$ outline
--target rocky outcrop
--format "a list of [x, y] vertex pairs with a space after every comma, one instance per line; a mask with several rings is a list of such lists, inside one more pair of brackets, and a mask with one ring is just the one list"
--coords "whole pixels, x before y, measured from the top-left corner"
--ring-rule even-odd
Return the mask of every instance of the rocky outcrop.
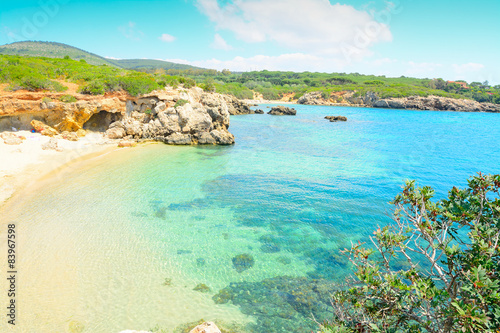
[[283, 106], [278, 106], [271, 108], [271, 109], [268, 113], [268, 114], [273, 115], [296, 115], [296, 111], [297, 112], [295, 109]]
[[[58, 132], [75, 132], [83, 128], [84, 124], [94, 115], [102, 111], [110, 113], [116, 113], [119, 115], [125, 111], [125, 102], [115, 97], [111, 98], [106, 98], [86, 100], [82, 100], [72, 103], [67, 103], [57, 100], [53, 101], [49, 98], [38, 100], [24, 99], [15, 99], [7, 97], [0, 99], [0, 127], [7, 128], [14, 127], [20, 129], [30, 129], [30, 125], [33, 120], [38, 121], [53, 128]], [[53, 132], [49, 135], [58, 135]]]
[[451, 111], [472, 112], [500, 112], [500, 105], [489, 103], [481, 103], [473, 100], [461, 99], [457, 99], [435, 96], [422, 97], [416, 96], [410, 96], [412, 97], [400, 98], [396, 98], [380, 99], [373, 104], [373, 107], [381, 108], [402, 109], [425, 110]]
[[500, 105], [489, 103], [482, 103], [472, 100], [451, 98], [435, 96], [422, 97], [418, 96], [413, 96], [402, 98], [392, 98], [380, 99], [376, 93], [370, 91], [362, 95], [353, 91], [332, 92], [328, 99], [325, 99], [322, 92], [318, 91], [304, 94], [298, 101], [299, 104], [316, 105], [351, 106], [385, 108], [398, 109], [429, 110], [434, 110], [472, 112], [500, 112]]
[[254, 113], [248, 106], [233, 97], [212, 93], [205, 93], [201, 88], [179, 89], [166, 88], [140, 97], [134, 97], [119, 93], [114, 95], [94, 96], [75, 95], [78, 100], [73, 103], [66, 103], [59, 100], [60, 96], [47, 93], [45, 96], [39, 93], [5, 96], [0, 101], [0, 130], [13, 128], [30, 130], [32, 128], [44, 135], [75, 141], [89, 131], [105, 132], [109, 139], [146, 140], [154, 140], [176, 145], [209, 144], [228, 145], [234, 143], [234, 136], [228, 131], [230, 110], [235, 114]]
[[327, 119], [331, 122], [346, 121], [347, 121], [347, 117], [343, 116], [326, 116], [325, 119]]
[[234, 143], [234, 137], [228, 130], [230, 120], [229, 105], [226, 96], [213, 93], [205, 93], [201, 88], [192, 88], [192, 89], [179, 91], [172, 89], [167, 89], [153, 92], [134, 101], [127, 102], [126, 112], [122, 120], [112, 123], [106, 133], [109, 138], [117, 139], [124, 138], [140, 140], [140, 139], [161, 141], [168, 144], [178, 145], [207, 144], [229, 145]]

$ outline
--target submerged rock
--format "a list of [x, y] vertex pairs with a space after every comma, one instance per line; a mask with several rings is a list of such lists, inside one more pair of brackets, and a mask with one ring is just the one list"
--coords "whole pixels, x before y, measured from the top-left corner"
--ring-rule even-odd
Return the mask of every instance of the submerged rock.
[[194, 291], [198, 291], [204, 293], [208, 292], [212, 289], [205, 284], [201, 283], [199, 284], [194, 288], [193, 289]]
[[250, 330], [254, 332], [281, 332], [285, 333], [294, 332], [309, 332], [318, 328], [317, 324], [311, 318], [313, 317], [320, 322], [330, 318], [332, 312], [330, 296], [335, 289], [334, 285], [329, 281], [316, 279], [281, 276], [257, 282], [242, 282], [232, 283], [213, 297], [215, 303], [222, 304], [230, 301], [235, 305], [239, 306], [243, 313], [254, 316], [257, 320], [255, 324], [250, 324]]
[[233, 267], [235, 268], [238, 273], [240, 273], [254, 266], [254, 258], [250, 254], [244, 253], [245, 254], [240, 254], [232, 258]]
[[268, 113], [268, 114], [273, 115], [296, 115], [296, 111], [297, 112], [295, 109], [283, 106], [278, 106], [271, 108], [271, 109]]

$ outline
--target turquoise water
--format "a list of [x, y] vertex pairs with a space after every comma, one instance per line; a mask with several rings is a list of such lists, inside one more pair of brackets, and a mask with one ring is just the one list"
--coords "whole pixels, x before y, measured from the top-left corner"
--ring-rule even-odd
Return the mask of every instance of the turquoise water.
[[[311, 106], [297, 105], [298, 116], [245, 115], [232, 117], [230, 130], [238, 142], [232, 147], [176, 147], [152, 144], [117, 151], [77, 166], [71, 166], [2, 213], [18, 225], [20, 260], [19, 332], [118, 332], [125, 329], [138, 329], [172, 331], [181, 324], [202, 319], [240, 325], [235, 331], [256, 332], [308, 332], [316, 327], [311, 315], [320, 321], [329, 317], [328, 294], [331, 281], [341, 281], [349, 271], [345, 260], [338, 253], [339, 249], [350, 246], [351, 241], [365, 241], [376, 227], [390, 222], [390, 201], [399, 191], [405, 179], [416, 179], [420, 184], [433, 186], [441, 198], [451, 186], [465, 186], [467, 178], [478, 172], [498, 174], [500, 163], [500, 114], [433, 112]], [[240, 272], [233, 267], [233, 258], [241, 253], [253, 256], [253, 266]], [[332, 123], [322, 118], [327, 115], [346, 115], [349, 122]], [[205, 293], [193, 290], [200, 282], [212, 289]]]

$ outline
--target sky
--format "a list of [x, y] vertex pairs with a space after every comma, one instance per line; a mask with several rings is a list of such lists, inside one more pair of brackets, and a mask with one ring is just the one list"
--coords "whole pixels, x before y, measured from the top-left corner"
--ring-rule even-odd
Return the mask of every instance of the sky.
[[0, 45], [25, 40], [51, 41], [65, 43], [102, 56], [119, 59], [159, 59], [219, 70], [228, 69], [232, 71], [271, 70], [360, 73], [395, 77], [404, 76], [485, 82], [500, 85], [500, 0], [346, 0], [338, 2], [325, 0], [183, 0], [161, 1], [75, 0], [0, 0]]

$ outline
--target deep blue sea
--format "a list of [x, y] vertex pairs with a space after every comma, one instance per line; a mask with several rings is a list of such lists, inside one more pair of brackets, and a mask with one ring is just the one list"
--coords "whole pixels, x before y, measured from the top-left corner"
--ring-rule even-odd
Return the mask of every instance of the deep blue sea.
[[[312, 317], [319, 321], [329, 318], [328, 292], [332, 282], [342, 281], [350, 272], [350, 267], [338, 251], [354, 242], [366, 240], [378, 226], [390, 223], [392, 210], [390, 203], [407, 179], [415, 179], [420, 186], [429, 185], [436, 189], [436, 199], [443, 198], [452, 186], [465, 187], [468, 178], [478, 172], [500, 173], [500, 114], [394, 110], [294, 105], [298, 116], [245, 115], [232, 116], [230, 130], [236, 137], [236, 145], [227, 147], [178, 147], [149, 143], [132, 149], [122, 149], [92, 160], [54, 176], [32, 195], [26, 197], [6, 214], [18, 223], [20, 261], [19, 332], [117, 332], [126, 329], [172, 332], [184, 324], [201, 320], [214, 320], [238, 332], [309, 332], [317, 327]], [[349, 121], [332, 123], [323, 118], [329, 115], [345, 115]], [[269, 105], [259, 105], [267, 112]]]

